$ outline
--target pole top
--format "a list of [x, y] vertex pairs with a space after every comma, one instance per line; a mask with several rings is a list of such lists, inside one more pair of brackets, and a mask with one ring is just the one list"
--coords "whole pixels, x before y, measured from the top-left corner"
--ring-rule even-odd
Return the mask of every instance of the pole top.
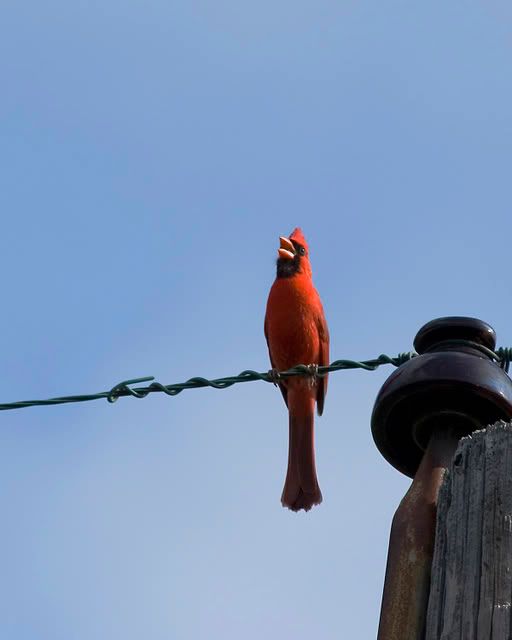
[[410, 477], [414, 477], [434, 428], [446, 429], [460, 437], [499, 419], [512, 420], [512, 380], [493, 360], [496, 337], [494, 329], [483, 320], [457, 316], [435, 319], [422, 326], [414, 339], [414, 346], [419, 355], [402, 365], [388, 377], [376, 398], [371, 420], [372, 433], [379, 451], [394, 467]]

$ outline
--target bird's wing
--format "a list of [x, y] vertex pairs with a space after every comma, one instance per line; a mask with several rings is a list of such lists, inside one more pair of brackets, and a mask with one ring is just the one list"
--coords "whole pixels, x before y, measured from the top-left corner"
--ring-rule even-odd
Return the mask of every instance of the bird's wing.
[[[326, 321], [325, 316], [322, 310], [317, 319], [317, 327], [320, 343], [319, 366], [329, 366], [329, 333]], [[324, 406], [324, 402], [327, 391], [328, 378], [327, 375], [318, 379], [317, 398], [317, 409], [318, 415], [322, 415]]]

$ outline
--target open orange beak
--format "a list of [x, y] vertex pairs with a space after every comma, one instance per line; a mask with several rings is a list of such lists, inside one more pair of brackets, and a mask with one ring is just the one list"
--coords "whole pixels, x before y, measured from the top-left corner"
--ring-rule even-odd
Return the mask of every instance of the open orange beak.
[[280, 258], [287, 259], [292, 259], [296, 256], [296, 251], [294, 246], [292, 242], [286, 237], [282, 236], [280, 239], [280, 247], [278, 250], [278, 254]]

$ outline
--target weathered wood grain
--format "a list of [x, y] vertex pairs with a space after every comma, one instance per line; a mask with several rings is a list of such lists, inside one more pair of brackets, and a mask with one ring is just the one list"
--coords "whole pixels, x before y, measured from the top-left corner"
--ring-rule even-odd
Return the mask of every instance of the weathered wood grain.
[[512, 636], [512, 424], [500, 422], [461, 440], [439, 494], [437, 522], [425, 640], [510, 640]]

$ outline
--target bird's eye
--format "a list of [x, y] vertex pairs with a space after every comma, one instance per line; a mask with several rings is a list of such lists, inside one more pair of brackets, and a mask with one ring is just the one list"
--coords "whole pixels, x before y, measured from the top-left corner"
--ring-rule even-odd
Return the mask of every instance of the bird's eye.
[[306, 253], [306, 251], [304, 247], [300, 247], [299, 250], [300, 255], [304, 256]]

